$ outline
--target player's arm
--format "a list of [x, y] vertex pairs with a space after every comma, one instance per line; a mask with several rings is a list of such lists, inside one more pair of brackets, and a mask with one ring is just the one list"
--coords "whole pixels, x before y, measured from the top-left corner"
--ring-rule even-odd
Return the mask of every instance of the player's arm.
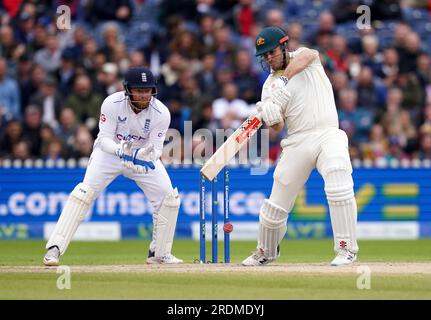
[[105, 152], [112, 154], [118, 154], [118, 149], [120, 148], [120, 144], [119, 144], [114, 141], [117, 124], [115, 112], [113, 109], [113, 106], [108, 98], [103, 102], [101, 109], [99, 123], [99, 132], [98, 136], [100, 147]]
[[319, 54], [317, 50], [311, 49], [304, 47], [302, 47], [297, 50], [293, 52], [289, 52], [289, 62], [286, 68], [283, 73], [283, 74], [287, 79], [291, 79], [292, 77], [306, 69], [315, 59], [319, 57]]
[[162, 115], [160, 120], [151, 131], [148, 138], [148, 143], [152, 144], [154, 147], [154, 156], [156, 160], [159, 159], [162, 154], [165, 138], [170, 125], [171, 117], [170, 119], [170, 114], [168, 112], [163, 114]]

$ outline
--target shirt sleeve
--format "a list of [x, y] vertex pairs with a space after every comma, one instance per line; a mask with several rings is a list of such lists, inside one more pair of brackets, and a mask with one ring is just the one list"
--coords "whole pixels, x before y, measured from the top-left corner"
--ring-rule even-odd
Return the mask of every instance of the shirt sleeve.
[[98, 138], [100, 142], [100, 146], [103, 151], [113, 154], [115, 154], [118, 148], [118, 144], [114, 140], [117, 124], [113, 106], [109, 99], [105, 99], [102, 105], [101, 110], [99, 122], [99, 131]]
[[[296, 50], [297, 51], [289, 52], [289, 54], [291, 59], [294, 59], [299, 53], [305, 49], [306, 49], [305, 47], [301, 47]], [[317, 57], [314, 59], [310, 65], [319, 65], [321, 64], [320, 60], [319, 53], [318, 51], [314, 49], [309, 49], [316, 52], [317, 53]]]
[[165, 138], [170, 125], [171, 117], [169, 111], [166, 111], [168, 112], [162, 114], [162, 118], [154, 127], [150, 132], [148, 139], [148, 143], [150, 143], [154, 145], [155, 154], [158, 159], [161, 155], [163, 150]]

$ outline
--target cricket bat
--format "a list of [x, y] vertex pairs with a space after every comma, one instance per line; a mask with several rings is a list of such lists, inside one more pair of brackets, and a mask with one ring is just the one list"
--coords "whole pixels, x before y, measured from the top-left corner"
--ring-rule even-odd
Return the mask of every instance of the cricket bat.
[[257, 131], [262, 126], [263, 122], [259, 113], [248, 117], [240, 126], [207, 161], [200, 171], [208, 180], [212, 181], [218, 174], [231, 160], [238, 152], [250, 139]]

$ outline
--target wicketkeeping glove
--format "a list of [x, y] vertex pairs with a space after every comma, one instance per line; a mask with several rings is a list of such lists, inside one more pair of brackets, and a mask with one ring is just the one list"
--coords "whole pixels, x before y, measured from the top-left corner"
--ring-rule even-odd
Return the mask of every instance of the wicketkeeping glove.
[[124, 161], [123, 165], [131, 170], [136, 173], [148, 173], [149, 170], [154, 170], [155, 166], [154, 162], [156, 161], [155, 156], [154, 145], [150, 144], [142, 148], [138, 148], [133, 150], [131, 155], [123, 155], [123, 161]]

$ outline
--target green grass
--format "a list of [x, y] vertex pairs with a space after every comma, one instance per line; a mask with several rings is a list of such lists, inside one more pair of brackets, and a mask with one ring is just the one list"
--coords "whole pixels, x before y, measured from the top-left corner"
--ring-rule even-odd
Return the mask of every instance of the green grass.
[[[165, 273], [161, 271], [148, 273], [72, 273], [71, 290], [58, 290], [56, 286], [57, 280], [60, 275], [55, 273], [0, 273], [0, 299], [431, 299], [431, 276], [427, 274], [414, 274], [396, 275], [372, 274], [371, 290], [358, 290], [356, 286], [358, 274], [342, 273], [338, 274], [284, 273], [199, 273]], [[62, 257], [62, 265], [136, 264], [145, 264], [148, 245], [148, 241], [123, 241], [119, 242], [72, 242], [66, 255]], [[360, 263], [373, 262], [431, 262], [431, 240], [416, 240], [414, 241], [360, 241]], [[282, 255], [278, 262], [311, 262], [328, 263], [333, 257], [332, 240], [285, 240], [282, 244]], [[43, 241], [0, 241], [0, 266], [40, 266], [45, 249]], [[185, 240], [176, 240], [173, 253], [187, 262], [191, 262], [198, 257], [198, 243]], [[255, 242], [233, 242], [232, 247], [232, 263], [238, 263], [254, 249]], [[221, 259], [224, 246], [220, 245], [218, 254]], [[210, 251], [208, 246], [207, 251], [209, 257]]]

